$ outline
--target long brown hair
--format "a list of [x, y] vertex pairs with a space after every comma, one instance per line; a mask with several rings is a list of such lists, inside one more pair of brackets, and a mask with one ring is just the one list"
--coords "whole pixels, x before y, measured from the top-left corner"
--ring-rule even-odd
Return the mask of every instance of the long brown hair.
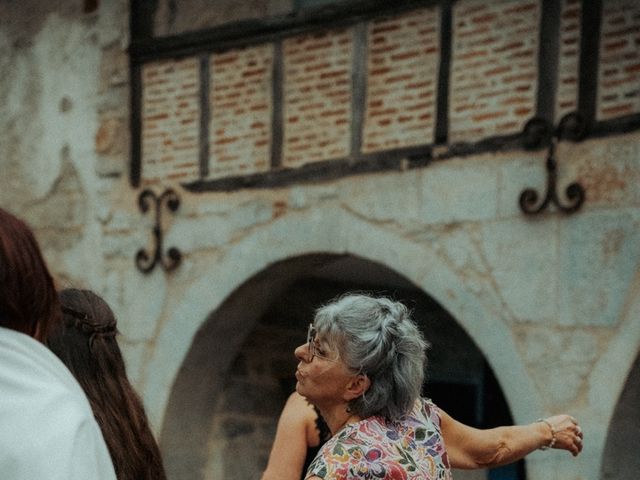
[[35, 237], [30, 228], [24, 222], [0, 207], [0, 326], [16, 330], [44, 341], [50, 331], [61, 319], [60, 309], [53, 279], [46, 265]]
[[86, 393], [109, 450], [118, 480], [162, 480], [166, 478], [159, 449], [151, 431], [141, 400], [129, 382], [121, 352], [115, 337], [117, 333], [115, 316], [106, 302], [96, 294], [87, 290], [65, 289], [60, 294], [64, 323], [50, 334], [48, 344], [51, 350], [67, 365]]

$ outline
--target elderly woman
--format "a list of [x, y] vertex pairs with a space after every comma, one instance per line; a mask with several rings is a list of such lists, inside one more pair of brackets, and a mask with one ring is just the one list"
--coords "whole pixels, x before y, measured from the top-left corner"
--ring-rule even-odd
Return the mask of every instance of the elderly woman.
[[333, 436], [322, 448], [307, 471], [306, 479], [344, 479], [361, 478], [394, 479], [451, 479], [450, 468], [472, 469], [498, 466], [516, 461], [536, 449], [559, 448], [576, 455], [582, 450], [582, 433], [575, 419], [567, 415], [558, 415], [528, 425], [479, 430], [457, 422], [428, 400], [420, 398], [426, 360], [426, 343], [404, 305], [385, 298], [376, 298], [359, 294], [349, 294], [319, 309], [309, 330], [307, 342], [296, 349], [295, 354], [300, 361], [296, 373], [296, 391], [318, 408], [330, 429]]

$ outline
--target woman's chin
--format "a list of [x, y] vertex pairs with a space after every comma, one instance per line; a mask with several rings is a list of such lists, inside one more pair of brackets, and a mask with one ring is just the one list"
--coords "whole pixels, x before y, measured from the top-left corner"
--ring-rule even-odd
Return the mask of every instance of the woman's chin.
[[302, 384], [300, 379], [296, 383], [295, 389], [297, 393], [303, 397], [307, 398], [307, 395], [306, 395], [303, 383]]

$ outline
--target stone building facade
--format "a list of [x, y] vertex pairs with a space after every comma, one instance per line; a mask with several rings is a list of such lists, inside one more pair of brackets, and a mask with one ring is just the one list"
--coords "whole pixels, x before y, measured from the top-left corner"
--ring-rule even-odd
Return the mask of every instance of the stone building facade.
[[[584, 454], [575, 459], [563, 452], [534, 452], [521, 467], [500, 472], [459, 473], [458, 478], [510, 478], [580, 480], [636, 478], [640, 465], [632, 447], [640, 437], [640, 8], [635, 0], [582, 0], [333, 1], [254, 0], [248, 2], [187, 0], [143, 2], [72, 0], [52, 2], [0, 2], [0, 167], [0, 205], [25, 218], [34, 228], [60, 286], [81, 286], [102, 293], [117, 313], [130, 375], [141, 393], [160, 442], [171, 479], [257, 478], [265, 463], [280, 408], [293, 385], [293, 348], [302, 341], [314, 307], [346, 289], [367, 289], [408, 301], [433, 345], [426, 393], [479, 427], [507, 421], [522, 423], [563, 410], [581, 419], [586, 435]], [[566, 185], [577, 181], [585, 190], [585, 202], [572, 214], [552, 203], [539, 214], [525, 214], [518, 199], [526, 188], [538, 191], [538, 206], [547, 189], [549, 144], [555, 146], [559, 204], [570, 205]], [[177, 194], [173, 211], [166, 197], [157, 205], [153, 201], [169, 188]], [[159, 262], [154, 263], [154, 226], [162, 238]]]

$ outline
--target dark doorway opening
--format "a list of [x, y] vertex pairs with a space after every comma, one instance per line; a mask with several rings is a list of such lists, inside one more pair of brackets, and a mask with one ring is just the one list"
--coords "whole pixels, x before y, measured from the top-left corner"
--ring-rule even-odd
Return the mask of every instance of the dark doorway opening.
[[[295, 379], [293, 375], [297, 361], [293, 355], [294, 348], [303, 342], [306, 329], [317, 307], [348, 291], [362, 291], [391, 297], [404, 303], [413, 309], [415, 319], [431, 344], [427, 378], [422, 392], [456, 419], [479, 428], [490, 428], [496, 426], [513, 424], [511, 413], [496, 377], [475, 343], [456, 321], [442, 306], [404, 279], [390, 278], [388, 285], [364, 280], [357, 282], [340, 280], [332, 275], [326, 274], [320, 277], [301, 278], [279, 297], [259, 320], [253, 335], [263, 338], [276, 337], [277, 353], [272, 352], [273, 360], [270, 367], [262, 362], [260, 369], [266, 374], [277, 380], [280, 389], [279, 396], [282, 406], [288, 395], [295, 389]], [[526, 480], [524, 460], [515, 464], [479, 472], [455, 471], [455, 479]], [[238, 358], [243, 369], [252, 362], [251, 357], [257, 360], [256, 354], [257, 342], [249, 338]], [[266, 447], [261, 456], [265, 462], [268, 455]], [[290, 339], [286, 346], [281, 339], [286, 337]], [[266, 353], [258, 356], [264, 360]]]

